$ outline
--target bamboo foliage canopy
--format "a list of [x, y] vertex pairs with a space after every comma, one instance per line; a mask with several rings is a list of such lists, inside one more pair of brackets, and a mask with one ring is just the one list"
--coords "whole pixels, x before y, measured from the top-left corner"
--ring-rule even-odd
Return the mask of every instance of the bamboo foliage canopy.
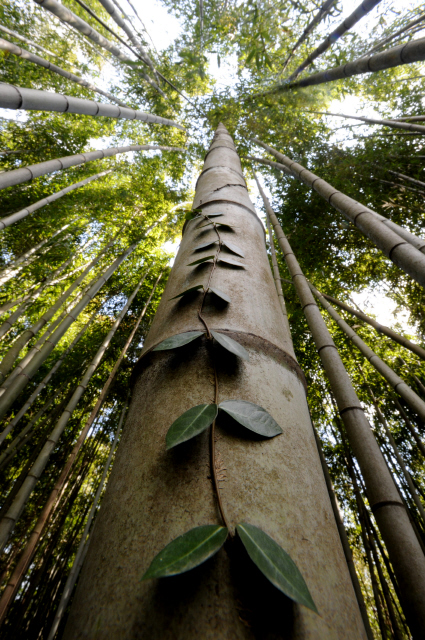
[[[4, 550], [0, 560], [0, 634], [6, 639], [62, 637], [84, 552], [118, 446], [132, 373], [163, 292], [194, 194], [195, 183], [216, 128], [222, 121], [235, 142], [250, 195], [267, 232], [266, 242], [281, 304], [289, 322], [296, 358], [306, 377], [310, 411], [323, 451], [328, 484], [333, 490], [364, 606], [369, 637], [402, 640], [411, 637], [390, 555], [370, 507], [366, 483], [350, 445], [334, 397], [278, 243], [266, 219], [257, 184], [261, 184], [307, 280], [339, 310], [324, 319], [421, 544], [425, 550], [425, 428], [424, 424], [425, 380], [424, 157], [425, 21], [418, 0], [402, 6], [385, 0], [348, 7], [339, 0], [323, 2], [163, 0], [153, 9], [138, 1], [116, 0], [35, 0], [24, 4], [12, 1], [0, 5], [0, 204], [0, 540]], [[356, 205], [371, 214], [368, 232], [356, 221]], [[346, 199], [348, 216], [332, 206], [336, 192]], [[371, 355], [389, 369], [385, 377], [374, 367]], [[385, 229], [393, 244], [386, 246], [378, 229]], [[27, 473], [37, 464], [39, 471], [34, 482]], [[398, 258], [405, 251], [414, 264]], [[229, 187], [238, 179], [229, 171]]]

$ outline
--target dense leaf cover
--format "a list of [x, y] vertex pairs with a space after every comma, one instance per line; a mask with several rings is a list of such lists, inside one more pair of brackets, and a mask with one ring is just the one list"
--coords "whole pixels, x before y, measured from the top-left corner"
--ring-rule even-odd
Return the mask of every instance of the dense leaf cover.
[[[348, 12], [347, 3], [336, 2], [328, 15], [295, 50], [284, 71], [285, 60], [318, 9], [316, 1], [205, 0], [202, 29], [197, 1], [164, 0], [164, 5], [182, 23], [181, 36], [167, 48], [156, 51], [139, 21], [140, 38], [159, 72], [175, 86], [160, 82], [166, 99], [144, 80], [140, 72], [153, 74], [140, 60], [126, 66], [35, 4], [18, 2], [0, 5], [0, 23], [56, 54], [49, 60], [102, 86], [132, 107], [180, 122], [188, 131], [137, 122], [50, 112], [1, 113], [0, 125], [0, 159], [2, 172], [90, 150], [130, 144], [147, 144], [185, 147], [187, 152], [145, 151], [119, 155], [44, 176], [1, 191], [1, 218], [14, 213], [54, 192], [108, 168], [112, 172], [44, 207], [0, 233], [0, 270], [67, 223], [72, 223], [0, 289], [0, 324], [66, 260], [71, 263], [27, 308], [0, 341], [1, 358], [16, 338], [44, 314], [115, 234], [116, 239], [81, 285], [100, 275], [134, 240], [144, 239], [78, 317], [3, 420], [3, 430], [92, 315], [93, 321], [57, 372], [3, 442], [0, 455], [43, 409], [27, 439], [22, 439], [12, 458], [0, 463], [2, 516], [8, 510], [30, 467], [128, 297], [148, 268], [149, 273], [73, 414], [5, 549], [0, 569], [4, 588], [48, 497], [159, 274], [164, 273], [110, 391], [82, 449], [4, 624], [4, 639], [47, 637], [109, 450], [130, 381], [131, 372], [156, 309], [170, 268], [166, 244], [179, 238], [208, 142], [221, 120], [235, 139], [249, 185], [253, 174], [247, 156], [266, 156], [251, 141], [255, 136], [309, 168], [339, 190], [420, 236], [424, 233], [424, 188], [409, 182], [388, 170], [424, 182], [422, 135], [310, 113], [337, 110], [330, 104], [344, 102], [345, 113], [365, 115], [371, 107], [383, 118], [423, 115], [424, 69], [420, 63], [262, 98], [258, 93], [289, 76]], [[353, 305], [351, 295], [366, 292], [393, 301], [406, 320], [404, 324], [394, 317], [392, 328], [421, 344], [425, 341], [425, 303], [422, 288], [392, 263], [374, 245], [317, 194], [295, 179], [260, 163], [256, 168], [271, 196], [272, 205], [306, 275], [319, 290]], [[403, 638], [409, 637], [398, 597], [398, 586], [370, 511], [360, 472], [346, 442], [329, 387], [282, 258], [276, 246], [296, 356], [307, 378], [310, 410], [319, 433], [348, 534], [372, 626], [377, 637], [392, 638], [397, 625]], [[362, 402], [420, 536], [425, 545], [425, 529], [400, 466], [376, 414], [365, 380], [372, 388], [421, 499], [425, 501], [424, 458], [395, 403], [395, 394], [333, 322], [325, 319]], [[305, 74], [354, 60], [421, 14], [419, 1], [401, 5], [385, 0], [358, 26], [334, 44]], [[70, 81], [11, 54], [0, 52], [2, 82], [105, 102], [103, 98]], [[343, 311], [342, 315], [381, 358], [425, 399], [425, 365], [418, 357]], [[108, 39], [117, 40], [74, 0], [63, 3]], [[376, 603], [370, 573], [378, 568], [383, 575], [378, 590], [390, 589], [392, 606], [383, 597]], [[117, 33], [118, 28], [98, 1], [86, 0], [90, 8]], [[425, 424], [398, 398], [414, 429], [423, 440]], [[372, 568], [365, 552], [365, 531], [378, 543]], [[409, 40], [411, 32], [385, 44], [386, 48]], [[20, 351], [20, 360], [37, 341], [43, 330]], [[215, 78], [221, 69], [227, 69], [226, 87]], [[0, 32], [3, 37], [47, 58], [31, 47]], [[384, 623], [380, 623], [377, 608], [382, 607]], [[56, 636], [61, 637], [66, 615]]]

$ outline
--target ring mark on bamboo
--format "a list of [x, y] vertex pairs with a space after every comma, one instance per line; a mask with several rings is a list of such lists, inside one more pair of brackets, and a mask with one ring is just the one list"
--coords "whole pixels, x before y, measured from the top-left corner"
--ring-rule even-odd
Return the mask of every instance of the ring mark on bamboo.
[[358, 410], [364, 413], [364, 411], [362, 407], [356, 406], [349, 406], [351, 407], [347, 407], [339, 411], [340, 416], [344, 414], [345, 412], [353, 410]]
[[224, 148], [229, 150], [235, 153], [239, 160], [239, 156], [236, 150], [229, 147], [227, 147], [223, 145], [219, 145], [219, 146], [214, 147], [208, 151], [204, 158], [204, 163], [206, 160], [206, 159], [210, 153], [217, 149]]
[[13, 87], [16, 91], [18, 94], [20, 100], [19, 105], [17, 108], [17, 109], [21, 109], [22, 107], [23, 101], [23, 97], [18, 87], [14, 86]]
[[246, 181], [242, 173], [241, 173], [236, 170], [229, 167], [227, 167], [223, 165], [215, 165], [212, 167], [210, 167], [202, 171], [198, 178], [195, 187], [195, 191], [197, 187], [199, 182], [199, 181], [203, 175], [209, 171], [219, 168], [220, 169], [225, 169], [226, 171], [230, 171], [234, 173], [240, 177], [242, 177], [246, 185]]
[[64, 97], [66, 103], [66, 107], [64, 111], [62, 112], [64, 113], [68, 112], [70, 107], [70, 105], [68, 99], [66, 95], [62, 96]]
[[317, 304], [314, 302], [308, 302], [310, 303], [306, 303], [302, 308], [303, 312], [305, 308], [309, 306], [316, 306], [317, 308]]
[[333, 348], [337, 350], [337, 348], [334, 344], [330, 344], [328, 345], [323, 345], [317, 349], [318, 354], [320, 354], [321, 350], [325, 348]]
[[405, 506], [402, 502], [394, 501], [382, 501], [371, 505], [371, 509], [373, 513], [374, 513], [381, 508], [387, 506], [396, 506], [400, 507], [404, 509], [406, 508]]
[[398, 247], [402, 245], [407, 244], [407, 242], [403, 241], [393, 246], [389, 253], [389, 258], [391, 259], [392, 254], [394, 250]]

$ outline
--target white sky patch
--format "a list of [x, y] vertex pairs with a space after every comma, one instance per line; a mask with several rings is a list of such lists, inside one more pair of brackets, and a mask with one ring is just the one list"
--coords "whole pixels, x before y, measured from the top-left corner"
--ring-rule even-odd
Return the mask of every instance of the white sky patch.
[[[151, 0], [147, 3], [142, 0], [131, 0], [145, 27], [147, 32], [152, 40], [156, 49], [162, 50], [168, 47], [181, 35], [182, 29], [181, 25], [178, 19], [167, 11], [167, 8], [157, 0]], [[129, 5], [125, 2], [125, 9], [131, 15], [132, 11]], [[141, 27], [140, 22], [136, 20], [135, 25], [138, 29]]]
[[179, 249], [181, 241], [181, 237], [177, 237], [174, 241], [168, 241], [163, 244], [161, 248], [164, 252], [169, 254], [170, 256], [169, 263], [168, 263], [171, 268], [174, 264], [175, 258]]

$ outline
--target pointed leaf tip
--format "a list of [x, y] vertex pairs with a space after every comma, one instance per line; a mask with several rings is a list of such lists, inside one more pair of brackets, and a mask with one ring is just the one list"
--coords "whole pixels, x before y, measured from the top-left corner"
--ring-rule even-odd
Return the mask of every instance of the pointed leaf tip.
[[236, 341], [224, 334], [214, 331], [210, 331], [216, 341], [223, 347], [230, 352], [240, 357], [246, 361], [249, 361], [249, 355], [245, 348]]
[[187, 289], [173, 297], [168, 300], [173, 300], [177, 298], [182, 297], [187, 294], [192, 293], [201, 289], [203, 289], [203, 285], [201, 283], [200, 285], [196, 285]]
[[166, 339], [154, 348], [153, 351], [171, 350], [182, 346], [189, 343], [205, 333], [201, 331], [191, 331], [179, 334]]
[[245, 256], [242, 250], [234, 244], [228, 241], [228, 240], [224, 240], [226, 241], [223, 241], [223, 245], [229, 249], [229, 250], [243, 258], [245, 258]]
[[228, 303], [232, 302], [231, 301], [230, 297], [226, 294], [217, 288], [209, 287], [209, 292], [211, 292], [222, 299]]
[[141, 580], [171, 576], [183, 573], [201, 564], [218, 552], [226, 540], [228, 533], [227, 528], [217, 525], [205, 525], [194, 528], [170, 542], [165, 548], [156, 555], [148, 569], [143, 576]]
[[187, 266], [191, 266], [198, 265], [207, 261], [214, 259], [215, 255], [209, 255], [211, 256], [206, 256], [197, 260], [193, 262], [188, 264]]
[[251, 559], [273, 585], [294, 601], [305, 606], [318, 614], [318, 611], [303, 577], [297, 566], [286, 551], [267, 534], [257, 527], [247, 523], [242, 523], [237, 525], [236, 529], [245, 548]]
[[251, 402], [240, 400], [228, 400], [219, 404], [219, 409], [223, 410], [240, 424], [252, 431], [262, 436], [270, 438], [278, 435], [282, 433], [282, 429], [268, 412], [261, 407]]
[[166, 442], [167, 450], [190, 439], [201, 433], [210, 426], [216, 417], [218, 412], [218, 408], [216, 404], [202, 404], [191, 408], [174, 421], [170, 427], [166, 435]]
[[245, 266], [241, 263], [229, 257], [225, 257], [220, 254], [218, 261], [219, 263], [223, 263], [231, 266], [245, 269]]

